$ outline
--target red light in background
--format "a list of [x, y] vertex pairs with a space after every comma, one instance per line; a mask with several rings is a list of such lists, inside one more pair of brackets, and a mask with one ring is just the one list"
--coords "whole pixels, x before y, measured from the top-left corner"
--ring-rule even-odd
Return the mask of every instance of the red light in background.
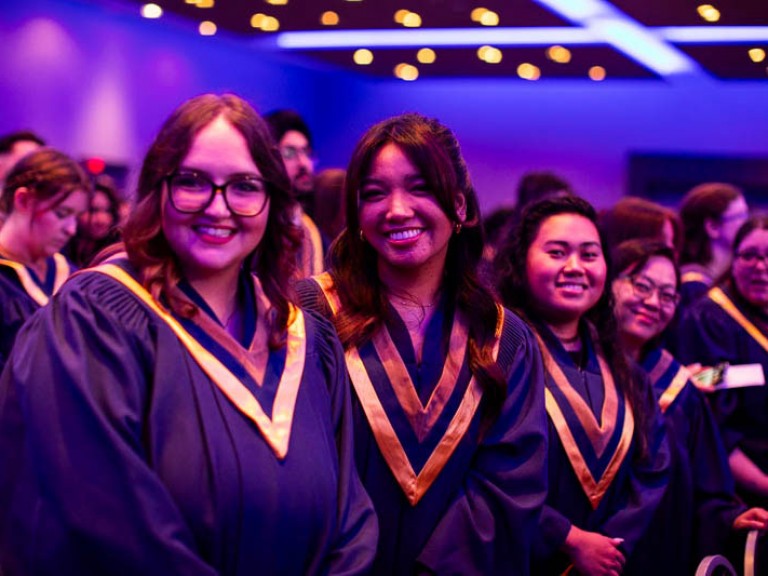
[[91, 174], [96, 175], [103, 173], [106, 167], [106, 163], [102, 158], [90, 158], [85, 161], [85, 167]]

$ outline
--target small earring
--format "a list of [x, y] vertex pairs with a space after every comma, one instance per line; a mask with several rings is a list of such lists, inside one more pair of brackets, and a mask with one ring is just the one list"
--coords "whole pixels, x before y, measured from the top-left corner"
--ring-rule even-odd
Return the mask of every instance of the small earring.
[[454, 231], [457, 235], [461, 232], [462, 226], [463, 225], [459, 222], [456, 222], [454, 225]]
[[362, 229], [360, 229], [359, 232], [359, 238], [361, 242], [365, 242], [365, 237]]

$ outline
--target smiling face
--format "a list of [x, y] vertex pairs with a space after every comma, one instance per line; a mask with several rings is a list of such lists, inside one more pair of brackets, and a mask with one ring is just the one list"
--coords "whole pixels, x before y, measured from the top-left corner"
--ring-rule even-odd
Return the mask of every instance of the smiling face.
[[[380, 275], [384, 276], [390, 273], [398, 273], [406, 270], [441, 275], [444, 267], [449, 243], [455, 225], [442, 208], [417, 168], [398, 146], [390, 143], [386, 145], [374, 156], [369, 173], [362, 181], [359, 194], [359, 215], [360, 227], [364, 237], [378, 254], [378, 266]], [[460, 199], [457, 211], [461, 221], [463, 210], [463, 195]]]
[[[623, 271], [617, 279], [613, 281], [614, 309], [621, 338], [625, 341], [630, 349], [638, 350], [650, 340], [658, 336], [667, 326], [674, 315], [676, 307], [675, 302], [669, 298], [677, 293], [677, 282], [674, 264], [668, 259], [662, 256], [651, 256], [645, 266], [638, 270], [631, 269]], [[645, 287], [650, 287], [650, 294], [644, 297], [638, 294], [638, 290], [633, 285], [633, 280], [645, 291]]]
[[528, 251], [526, 259], [526, 277], [533, 306], [548, 324], [563, 326], [577, 324], [580, 318], [599, 301], [605, 287], [607, 269], [598, 232], [594, 224], [585, 217], [575, 214], [557, 214], [542, 221], [537, 234]]
[[768, 310], [768, 249], [768, 230], [757, 228], [746, 235], [740, 243], [736, 252], [732, 267], [732, 275], [738, 291], [750, 304]]
[[[257, 247], [263, 236], [267, 225], [270, 200], [260, 214], [251, 217], [235, 216], [229, 211], [221, 192], [217, 192], [212, 202], [200, 212], [192, 214], [178, 212], [171, 204], [168, 195], [167, 185], [164, 185], [164, 198], [162, 214], [162, 228], [169, 244], [179, 260], [183, 273], [189, 280], [227, 274], [236, 276], [243, 261]], [[188, 153], [179, 166], [179, 170], [195, 171], [206, 175], [215, 183], [220, 185], [236, 176], [262, 177], [250, 153], [244, 137], [223, 116], [219, 116], [197, 133]]]

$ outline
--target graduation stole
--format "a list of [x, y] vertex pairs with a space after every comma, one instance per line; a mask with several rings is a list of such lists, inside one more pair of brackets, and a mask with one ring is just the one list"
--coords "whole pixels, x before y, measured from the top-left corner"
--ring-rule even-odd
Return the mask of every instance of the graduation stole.
[[[660, 356], [654, 366], [648, 371], [649, 377], [654, 388], [659, 388], [663, 377], [669, 377], [671, 374], [671, 379], [664, 389], [664, 390], [658, 401], [661, 412], [664, 413], [674, 402], [687, 383], [690, 377], [690, 373], [685, 366], [678, 365], [673, 356], [667, 350], [661, 350]], [[676, 368], [676, 370], [669, 374], [670, 368]]]
[[713, 287], [707, 294], [709, 298], [717, 304], [758, 343], [764, 349], [768, 352], [768, 340], [761, 330], [749, 320], [743, 314], [723, 291], [718, 287]]
[[598, 346], [594, 331], [590, 325], [592, 337], [605, 391], [600, 423], [596, 419], [590, 408], [577, 391], [573, 388], [540, 335], [536, 334], [542, 353], [545, 367], [552, 381], [546, 379], [545, 396], [545, 406], [573, 469], [593, 509], [597, 508], [620, 468], [631, 445], [634, 429], [634, 419], [629, 401], [621, 396], [608, 366]]
[[[445, 466], [468, 429], [480, 404], [483, 392], [475, 377], [471, 377], [457, 410], [426, 462], [417, 473], [400, 437], [395, 429], [356, 347], [352, 347], [344, 353], [349, 375], [380, 451], [395, 478], [411, 505], [415, 506], [431, 486]], [[444, 414], [446, 405], [456, 389], [467, 348], [468, 328], [466, 320], [458, 310], [455, 314], [449, 342], [448, 357], [439, 380], [427, 403], [423, 405], [401, 357], [385, 325], [372, 336], [372, 343], [396, 397], [419, 443], [423, 442]], [[341, 308], [341, 303], [329, 273], [312, 278], [320, 287], [334, 316]], [[495, 330], [494, 359], [498, 357], [500, 337], [504, 319], [503, 308], [499, 307], [499, 319]]]
[[712, 279], [709, 275], [701, 271], [691, 270], [682, 273], [680, 280], [681, 284], [693, 282], [698, 282], [710, 285], [712, 284]]
[[[15, 271], [24, 290], [39, 306], [43, 306], [47, 304], [49, 300], [49, 296], [35, 281], [26, 266], [18, 262], [8, 259], [0, 257], [0, 265], [8, 267]], [[55, 294], [63, 284], [70, 274], [70, 269], [69, 264], [63, 255], [57, 253], [53, 255], [53, 261], [55, 268], [55, 273], [54, 284], [52, 294]]]
[[[279, 383], [272, 410], [272, 418], [266, 415], [259, 402], [250, 391], [225, 365], [194, 338], [170, 312], [160, 305], [142, 285], [118, 265], [106, 263], [86, 271], [104, 274], [112, 278], [124, 286], [167, 324], [200, 367], [236, 408], [254, 423], [278, 459], [284, 459], [287, 454], [296, 402], [304, 367], [306, 352], [306, 336], [304, 318], [300, 309], [292, 307], [287, 333], [285, 367]], [[242, 354], [237, 359], [250, 374], [255, 373], [246, 355]], [[254, 276], [254, 286], [258, 300], [265, 300], [260, 284]], [[260, 385], [255, 377], [253, 381]]]

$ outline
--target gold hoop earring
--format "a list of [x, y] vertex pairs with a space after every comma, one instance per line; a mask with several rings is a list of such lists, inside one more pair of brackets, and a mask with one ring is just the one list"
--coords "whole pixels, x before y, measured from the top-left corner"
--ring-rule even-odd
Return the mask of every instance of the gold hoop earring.
[[359, 232], [359, 238], [361, 242], [365, 242], [365, 237], [362, 229], [360, 229]]

